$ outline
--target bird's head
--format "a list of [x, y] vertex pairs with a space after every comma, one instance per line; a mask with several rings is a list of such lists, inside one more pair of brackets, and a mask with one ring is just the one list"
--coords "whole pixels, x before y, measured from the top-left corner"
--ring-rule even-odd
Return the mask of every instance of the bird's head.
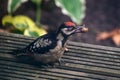
[[65, 22], [59, 27], [58, 32], [58, 33], [62, 33], [62, 35], [67, 36], [69, 36], [76, 33], [83, 33], [88, 31], [88, 28], [85, 27], [85, 25], [79, 26], [78, 27], [75, 23], [71, 22]]

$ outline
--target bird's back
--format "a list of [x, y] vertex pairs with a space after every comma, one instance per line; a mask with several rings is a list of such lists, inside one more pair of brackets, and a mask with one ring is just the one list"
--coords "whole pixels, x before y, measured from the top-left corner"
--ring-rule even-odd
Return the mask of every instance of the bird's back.
[[57, 39], [56, 41], [55, 35], [51, 34], [47, 34], [45, 35], [44, 35], [38, 38], [31, 43], [24, 49], [26, 53], [34, 53], [43, 54], [47, 52], [49, 52], [49, 50], [54, 48], [57, 44]]

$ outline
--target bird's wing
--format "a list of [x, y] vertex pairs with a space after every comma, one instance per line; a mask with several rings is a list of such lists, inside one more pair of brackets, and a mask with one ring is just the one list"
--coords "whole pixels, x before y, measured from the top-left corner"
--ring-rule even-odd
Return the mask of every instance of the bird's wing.
[[56, 44], [56, 41], [48, 36], [47, 35], [45, 36], [40, 37], [34, 41], [29, 45], [26, 47], [26, 52], [31, 53], [36, 53], [43, 54], [49, 51], [49, 50], [54, 48]]

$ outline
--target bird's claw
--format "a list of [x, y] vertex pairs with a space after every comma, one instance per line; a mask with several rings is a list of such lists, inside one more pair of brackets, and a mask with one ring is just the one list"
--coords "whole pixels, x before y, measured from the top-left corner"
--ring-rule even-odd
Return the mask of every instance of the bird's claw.
[[65, 64], [64, 60], [60, 58], [58, 61], [59, 65], [60, 66], [61, 66]]

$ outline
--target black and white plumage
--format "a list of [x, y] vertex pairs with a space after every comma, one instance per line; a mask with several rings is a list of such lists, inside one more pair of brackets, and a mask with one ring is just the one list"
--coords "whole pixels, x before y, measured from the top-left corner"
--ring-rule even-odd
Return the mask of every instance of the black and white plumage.
[[23, 52], [17, 55], [20, 56], [28, 56], [35, 60], [35, 61], [45, 64], [49, 64], [57, 62], [60, 62], [61, 57], [62, 57], [64, 52], [66, 48], [65, 49], [66, 45], [66, 42], [69, 36], [76, 33], [79, 33], [86, 32], [82, 29], [86, 27], [82, 26], [77, 26], [72, 22], [65, 22], [59, 27], [58, 31], [54, 34], [49, 34], [49, 33], [42, 36], [38, 38], [31, 43], [25, 48], [21, 51]]

